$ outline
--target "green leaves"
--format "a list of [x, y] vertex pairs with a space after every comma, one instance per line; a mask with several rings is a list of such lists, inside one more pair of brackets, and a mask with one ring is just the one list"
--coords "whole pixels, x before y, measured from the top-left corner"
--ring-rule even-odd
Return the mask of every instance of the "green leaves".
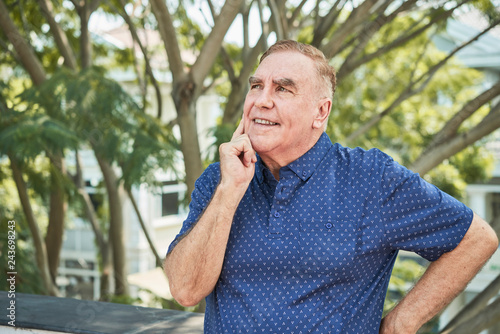
[[9, 153], [20, 161], [28, 159], [33, 160], [42, 152], [54, 153], [59, 152], [67, 148], [76, 148], [79, 141], [78, 137], [69, 129], [64, 124], [45, 115], [35, 115], [31, 116], [24, 113], [11, 118], [10, 125], [6, 122], [2, 124], [0, 135], [0, 153], [5, 154]]
[[159, 170], [173, 170], [176, 158], [177, 143], [170, 128], [161, 124], [155, 118], [143, 113], [130, 95], [116, 82], [106, 77], [102, 69], [93, 67], [78, 74], [62, 68], [40, 86], [27, 89], [19, 96], [21, 100], [18, 104], [20, 110], [10, 109], [2, 113], [0, 128], [0, 154], [12, 154], [20, 160], [34, 159], [41, 154], [50, 154], [68, 149], [87, 148], [94, 150], [95, 154], [122, 167], [122, 178], [127, 186], [144, 182], [154, 182], [153, 172]]

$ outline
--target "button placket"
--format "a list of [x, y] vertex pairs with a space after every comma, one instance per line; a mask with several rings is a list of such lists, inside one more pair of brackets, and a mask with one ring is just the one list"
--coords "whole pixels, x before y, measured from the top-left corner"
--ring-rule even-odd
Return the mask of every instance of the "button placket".
[[285, 189], [291, 189], [290, 184], [289, 186], [290, 179], [286, 177], [281, 177], [276, 189], [271, 209], [269, 221], [269, 232], [271, 237], [278, 237], [282, 233], [283, 225], [283, 212], [286, 206], [289, 195]]

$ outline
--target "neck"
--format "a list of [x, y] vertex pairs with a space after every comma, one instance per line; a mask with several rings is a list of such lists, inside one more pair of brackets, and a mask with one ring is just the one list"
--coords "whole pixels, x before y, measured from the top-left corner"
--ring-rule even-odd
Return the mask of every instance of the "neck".
[[321, 135], [311, 142], [313, 143], [305, 147], [300, 150], [292, 150], [288, 152], [282, 157], [271, 153], [267, 154], [257, 152], [261, 158], [263, 162], [271, 172], [275, 178], [275, 179], [279, 181], [279, 174], [280, 168], [286, 166], [299, 158], [307, 152], [316, 144], [319, 139]]
[[281, 165], [283, 164], [278, 163], [272, 159], [271, 159], [261, 156], [262, 161], [264, 164], [271, 172], [275, 178], [275, 179], [279, 181], [279, 171], [281, 167], [286, 166], [286, 164]]

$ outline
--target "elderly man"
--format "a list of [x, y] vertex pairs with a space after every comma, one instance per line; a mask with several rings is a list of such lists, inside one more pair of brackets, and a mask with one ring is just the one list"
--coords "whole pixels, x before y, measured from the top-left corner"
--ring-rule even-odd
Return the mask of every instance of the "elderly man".
[[[245, 101], [243, 117], [231, 141], [220, 146], [221, 161], [208, 167], [196, 183], [188, 217], [170, 248], [164, 263], [172, 294], [184, 306], [195, 305], [206, 297], [205, 333], [348, 333], [352, 334], [389, 333], [414, 333], [445, 306], [461, 291], [498, 247], [498, 240], [491, 227], [464, 205], [398, 164], [379, 150], [350, 149], [332, 143], [324, 131], [331, 108], [335, 84], [335, 73], [321, 52], [314, 47], [291, 41], [281, 41], [271, 47], [262, 57], [256, 72], [249, 80], [250, 88]], [[385, 318], [381, 319], [384, 300], [391, 272], [398, 250], [414, 251], [432, 262], [419, 282]]]

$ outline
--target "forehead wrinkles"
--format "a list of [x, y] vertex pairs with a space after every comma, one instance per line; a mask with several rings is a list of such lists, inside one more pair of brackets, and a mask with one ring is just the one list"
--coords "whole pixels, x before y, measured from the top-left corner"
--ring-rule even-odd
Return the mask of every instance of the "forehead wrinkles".
[[[277, 79], [272, 79], [272, 83], [277, 86], [281, 86], [285, 87], [298, 89], [298, 85], [294, 79], [288, 78], [275, 78]], [[249, 83], [252, 84], [256, 84], [263, 83], [263, 80], [261, 79], [257, 76], [251, 76], [249, 79]]]
[[317, 70], [313, 60], [297, 52], [292, 52], [285, 51], [274, 53], [265, 58], [259, 65], [253, 77], [250, 78], [250, 83], [256, 83], [252, 80], [259, 80], [258, 84], [268, 80], [272, 80], [273, 84], [277, 84], [286, 87], [294, 87], [305, 93], [309, 90], [313, 91], [317, 91]]

